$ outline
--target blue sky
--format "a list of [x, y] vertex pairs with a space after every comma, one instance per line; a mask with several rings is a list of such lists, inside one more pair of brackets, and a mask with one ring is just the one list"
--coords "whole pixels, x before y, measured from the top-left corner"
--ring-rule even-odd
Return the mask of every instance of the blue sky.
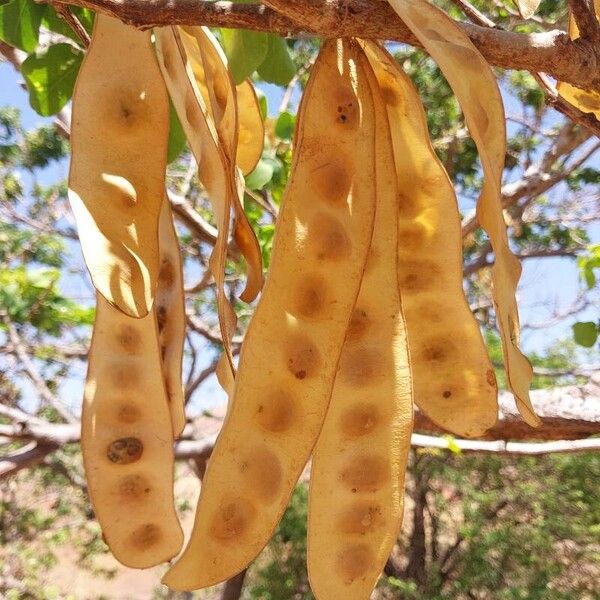
[[[518, 295], [522, 323], [539, 323], [547, 320], [552, 309], [564, 309], [572, 303], [582, 286], [574, 259], [566, 258], [547, 258], [524, 261], [522, 277]], [[20, 108], [24, 127], [29, 128], [51, 120], [40, 117], [29, 106], [26, 92], [21, 88], [11, 64], [0, 63], [0, 105], [13, 105]], [[522, 344], [526, 352], [541, 352], [559, 339], [571, 336], [571, 325], [575, 320], [598, 319], [598, 305], [575, 317], [568, 318], [552, 327], [540, 330], [526, 330], [523, 334]], [[80, 277], [69, 277], [64, 280], [64, 292], [77, 299], [94, 298], [89, 280], [82, 282]], [[38, 180], [46, 183], [67, 177], [68, 161], [62, 161], [37, 174]], [[262, 85], [262, 89], [267, 97], [271, 114], [276, 114], [283, 89], [273, 85]], [[199, 401], [202, 406], [212, 405], [219, 395], [214, 382], [209, 382], [200, 398], [210, 398], [210, 402]], [[588, 364], [600, 362], [600, 351], [582, 352], [581, 361]], [[64, 391], [75, 403], [81, 397], [80, 383]], [[600, 224], [596, 223], [588, 228], [594, 243], [600, 243]], [[77, 247], [73, 247], [71, 261], [73, 268], [81, 265], [81, 256]], [[505, 97], [507, 114], [517, 107], [513, 100]], [[467, 210], [473, 207], [463, 201], [460, 208]], [[551, 194], [566, 193], [560, 187]], [[600, 164], [600, 156], [593, 161], [597, 168]], [[82, 366], [81, 379], [86, 374]]]

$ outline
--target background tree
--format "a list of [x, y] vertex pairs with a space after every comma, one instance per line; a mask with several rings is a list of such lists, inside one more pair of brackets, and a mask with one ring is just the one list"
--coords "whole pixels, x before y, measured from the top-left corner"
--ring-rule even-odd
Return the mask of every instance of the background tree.
[[[0, 325], [3, 341], [0, 351], [0, 593], [9, 598], [143, 598], [156, 585], [155, 597], [179, 597], [158, 586], [159, 569], [127, 581], [127, 571], [106, 560], [106, 549], [90, 509], [79, 452], [79, 407], [93, 313], [93, 291], [83, 264], [67, 200], [65, 179], [70, 117], [68, 104], [97, 9], [136, 24], [205, 23], [216, 27], [237, 80], [251, 74], [259, 90], [267, 132], [262, 160], [246, 180], [245, 204], [268, 264], [276, 216], [290, 167], [297, 102], [322, 36], [357, 34], [395, 41], [389, 46], [418, 87], [426, 107], [431, 138], [457, 188], [463, 219], [465, 285], [471, 306], [485, 331], [501, 385], [504, 380], [490, 292], [491, 249], [472, 212], [482, 182], [477, 154], [451, 90], [433, 62], [418, 48], [385, 2], [300, 0], [265, 4], [191, 1], [157, 2], [94, 0], [39, 5], [30, 0], [0, 2], [0, 74], [13, 90], [22, 79], [34, 111], [48, 118], [32, 128], [22, 126], [29, 109], [0, 103]], [[417, 414], [404, 529], [376, 592], [378, 598], [451, 599], [596, 598], [600, 567], [598, 557], [600, 460], [598, 455], [600, 424], [599, 288], [596, 279], [600, 265], [598, 122], [556, 97], [552, 81], [540, 72], [591, 90], [600, 90], [598, 27], [585, 0], [543, 1], [535, 17], [524, 22], [510, 0], [471, 2], [455, 0], [439, 2], [465, 29], [497, 71], [506, 103], [508, 138], [503, 197], [513, 248], [526, 267], [521, 297], [525, 347], [536, 370], [532, 399], [544, 422], [536, 432], [520, 423], [509, 396], [501, 394], [502, 419], [486, 441], [467, 442], [445, 436], [423, 415]], [[215, 232], [207, 199], [173, 112], [169, 156], [169, 198], [177, 218], [186, 274], [187, 335], [185, 377], [189, 424], [178, 446], [182, 517], [188, 520], [195, 495], [188, 489], [202, 473], [223, 414], [222, 397], [212, 377], [221, 347], [215, 309], [215, 294], [207, 263]], [[311, 598], [305, 568], [306, 489], [301, 483], [273, 541], [247, 573], [210, 592], [186, 597]], [[90, 577], [85, 592], [70, 592], [63, 564], [75, 564]], [[227, 275], [232, 298], [244, 278], [232, 240]], [[578, 20], [583, 40], [570, 43], [566, 33], [569, 4]], [[99, 592], [92, 576], [103, 581], [115, 576], [123, 595]], [[239, 302], [237, 350], [252, 308]], [[552, 454], [555, 450], [588, 451], [582, 454]], [[518, 440], [540, 439], [535, 445]]]

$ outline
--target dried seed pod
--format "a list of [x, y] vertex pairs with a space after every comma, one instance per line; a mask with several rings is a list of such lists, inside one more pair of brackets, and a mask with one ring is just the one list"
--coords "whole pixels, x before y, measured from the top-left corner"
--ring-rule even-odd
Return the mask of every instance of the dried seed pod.
[[[249, 102], [248, 89], [241, 84], [236, 87], [227, 66], [227, 60], [219, 44], [208, 28], [198, 27], [179, 28], [182, 43], [211, 117], [214, 123], [229, 169], [229, 179], [236, 182], [232, 201], [235, 217], [234, 238], [247, 262], [248, 279], [246, 288], [239, 297], [248, 303], [256, 297], [262, 286], [262, 257], [259, 244], [246, 215], [243, 209], [244, 181], [236, 166], [238, 164], [243, 173], [251, 171], [261, 157], [264, 143], [264, 127], [258, 103], [252, 86], [248, 80], [254, 105]], [[239, 159], [243, 154], [248, 162], [243, 166]], [[198, 80], [201, 73], [204, 77], [203, 82]], [[244, 102], [240, 103], [240, 95]]]
[[244, 340], [230, 408], [204, 477], [193, 533], [184, 554], [163, 579], [173, 589], [186, 590], [209, 586], [230, 577], [245, 567], [264, 547], [282, 515], [321, 428], [329, 401], [343, 339], [358, 292], [372, 232], [375, 203], [374, 170], [375, 166], [374, 141], [375, 128], [372, 99], [354, 46], [329, 41], [323, 48], [314, 67], [300, 107], [292, 172], [278, 218], [271, 266], [266, 285]]
[[[592, 113], [600, 121], [600, 93], [593, 91], [583, 90], [565, 82], [558, 82], [557, 88], [560, 95], [571, 104], [575, 106], [584, 113]], [[571, 14], [569, 21], [569, 35], [572, 40], [578, 39], [580, 34], [575, 20]], [[600, 0], [594, 0], [594, 4], [597, 17], [600, 19]]]
[[378, 259], [365, 271], [343, 347], [329, 409], [313, 455], [310, 482], [308, 537], [308, 565], [311, 587], [316, 597], [325, 600], [340, 598], [348, 600], [369, 598], [397, 538], [403, 515], [404, 481], [412, 430], [412, 391], [406, 328], [398, 286], [398, 188], [387, 112], [375, 76], [363, 54], [361, 73], [369, 77], [376, 114], [376, 212], [370, 253]]
[[[221, 136], [231, 140], [237, 135], [237, 150], [235, 154], [235, 161], [245, 175], [251, 172], [255, 167], [262, 154], [264, 145], [264, 125], [257, 97], [252, 82], [248, 79], [235, 86], [227, 68], [227, 60], [220, 46], [208, 28], [184, 26], [177, 28], [191, 65], [199, 90], [218, 129], [222, 129]], [[237, 105], [237, 125], [232, 117], [226, 114], [231, 107], [233, 99]]]
[[383, 94], [392, 135], [399, 189], [398, 274], [399, 286], [408, 332], [415, 402], [428, 416], [442, 427], [458, 435], [469, 437], [479, 436], [495, 424], [497, 417], [497, 390], [494, 372], [477, 322], [470, 310], [463, 288], [461, 223], [454, 189], [430, 142], [424, 110], [417, 91], [392, 57], [376, 43], [365, 42], [367, 53]]
[[533, 375], [532, 367], [519, 348], [520, 326], [515, 296], [522, 265], [508, 247], [508, 238], [503, 214], [500, 188], [506, 148], [505, 118], [502, 101], [496, 80], [489, 65], [460, 27], [440, 9], [424, 0], [387, 0], [438, 64], [455, 93], [464, 113], [471, 134], [477, 146], [484, 173], [484, 184], [477, 208], [478, 221], [489, 236], [496, 257], [492, 268], [493, 296], [503, 349], [505, 367], [509, 386], [515, 396], [520, 413], [530, 426], [539, 426], [539, 420], [534, 411], [529, 396], [529, 389]]
[[96, 317], [90, 350], [82, 416], [82, 452], [91, 501], [106, 541], [117, 560], [129, 567], [146, 568], [168, 560], [178, 553], [183, 542], [183, 536], [174, 507], [173, 488], [174, 462], [172, 428], [168, 402], [161, 372], [161, 358], [154, 310], [141, 319], [131, 318], [118, 311], [98, 293]]
[[186, 327], [182, 261], [179, 244], [173, 221], [172, 213], [168, 198], [165, 198], [161, 211], [159, 225], [159, 238], [160, 266], [155, 303], [155, 308], [158, 330], [158, 338], [166, 390], [171, 416], [173, 434], [176, 438], [182, 431], [186, 423], [184, 395], [182, 381], [182, 366]]
[[158, 245], [158, 220], [165, 187], [166, 152], [168, 140], [168, 97], [150, 40], [150, 31], [143, 32], [105, 15], [97, 15], [92, 41], [79, 73], [73, 98], [73, 114], [71, 134], [72, 156], [69, 178], [69, 199], [76, 218], [84, 257], [95, 287], [106, 300], [126, 314], [138, 318], [147, 315], [152, 305], [159, 268]]

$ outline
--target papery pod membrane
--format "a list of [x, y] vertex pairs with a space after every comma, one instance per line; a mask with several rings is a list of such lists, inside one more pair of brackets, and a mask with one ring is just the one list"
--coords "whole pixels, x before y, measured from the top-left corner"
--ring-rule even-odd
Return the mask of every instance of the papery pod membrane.
[[198, 164], [198, 177], [205, 187], [214, 212], [218, 233], [216, 243], [209, 260], [209, 267], [215, 280], [217, 293], [217, 309], [225, 354], [231, 371], [235, 372], [231, 348], [231, 341], [235, 330], [236, 318], [235, 313], [226, 295], [224, 286], [231, 207], [233, 201], [235, 181], [232, 181], [232, 171], [220, 143], [216, 129], [196, 84], [191, 66], [187, 59], [185, 50], [174, 27], [154, 28], [157, 57], [174, 106], [193, 154]]
[[374, 114], [372, 100], [362, 66], [357, 62], [357, 46], [327, 41], [314, 66], [300, 106], [290, 178], [278, 216], [270, 270], [262, 294], [244, 340], [229, 409], [204, 477], [193, 532], [185, 552], [162, 580], [174, 590], [198, 589], [226, 580], [246, 567], [267, 543], [281, 517], [317, 438], [328, 406], [344, 337], [358, 293], [372, 233], [375, 204]]
[[[227, 70], [227, 60], [220, 46], [208, 28], [181, 26], [178, 29], [192, 67], [200, 91], [215, 122], [219, 123], [227, 105], [228, 91], [234, 85]], [[252, 82], [248, 79], [235, 86], [237, 101], [237, 132], [238, 140], [236, 162], [245, 175], [252, 172], [262, 155], [264, 144], [264, 125], [257, 97]], [[212, 80], [212, 91], [208, 90], [206, 70]]]
[[[236, 162], [239, 150], [240, 121], [238, 117], [239, 107], [237, 100], [237, 89], [227, 68], [225, 56], [217, 41], [208, 29], [199, 27], [178, 28], [183, 46], [197, 83], [215, 127], [221, 146], [226, 158], [229, 171], [229, 180], [236, 183], [232, 191], [233, 195], [232, 202], [236, 217], [234, 231], [234, 238], [247, 262], [247, 285], [240, 298], [248, 303], [254, 300], [262, 287], [262, 254], [256, 237], [243, 209], [244, 183], [243, 178], [236, 167]], [[262, 127], [252, 133], [258, 135], [261, 155], [264, 139], [264, 131]]]
[[365, 42], [367, 54], [376, 76], [385, 102], [392, 138], [399, 190], [398, 279], [408, 334], [415, 404], [441, 427], [459, 436], [472, 437], [480, 436], [496, 423], [498, 410], [496, 379], [477, 320], [473, 316], [464, 293], [463, 277], [461, 222], [454, 188], [430, 141], [424, 110], [417, 91], [390, 54], [374, 42]]
[[168, 97], [150, 40], [150, 32], [142, 32], [111, 17], [99, 14], [95, 22], [91, 44], [80, 69], [73, 97], [73, 114], [71, 132], [72, 156], [69, 177], [69, 198], [77, 223], [83, 254], [95, 288], [110, 303], [127, 315], [138, 318], [147, 315], [152, 306], [159, 267], [158, 244], [158, 222], [164, 192], [169, 120], [168, 111]]
[[147, 568], [169, 560], [179, 552], [183, 542], [183, 534], [176, 515], [173, 493], [174, 475], [173, 435], [169, 405], [162, 374], [156, 317], [154, 309], [145, 317], [137, 319], [126, 316], [108, 303], [101, 295], [97, 294], [96, 316], [90, 349], [81, 423], [81, 445], [88, 488], [95, 515], [102, 528], [105, 540], [116, 559], [124, 565], [135, 568]]
[[[584, 90], [570, 84], [563, 82], [558, 82], [557, 89], [561, 97], [585, 113], [592, 113], [600, 121], [600, 93], [593, 91]], [[577, 25], [571, 14], [569, 22], [569, 35], [572, 40], [578, 39], [580, 35]], [[594, 4], [597, 17], [600, 19], [600, 0], [595, 0]]]
[[538, 8], [542, 0], [515, 0], [518, 8], [521, 15], [524, 19], [529, 19], [534, 15]]
[[533, 409], [529, 396], [529, 389], [533, 375], [532, 367], [519, 348], [520, 329], [515, 294], [521, 271], [520, 261], [510, 251], [503, 213], [501, 193], [501, 181], [505, 155], [506, 139], [504, 111], [497, 83], [488, 64], [463, 31], [443, 11], [423, 0], [387, 0], [437, 63], [454, 91], [463, 110], [470, 133], [477, 145], [484, 174], [484, 184], [477, 208], [478, 220], [490, 239], [495, 255], [495, 261], [492, 268], [493, 296], [501, 338], [508, 384], [515, 396], [520, 413], [529, 425], [538, 426], [540, 422]]
[[174, 436], [176, 437], [182, 432], [186, 422], [184, 393], [182, 381], [182, 367], [186, 328], [184, 284], [182, 259], [178, 239], [168, 198], [164, 198], [159, 223], [159, 237], [160, 267], [155, 302], [161, 359]]
[[398, 286], [398, 226], [399, 194], [386, 108], [376, 79], [363, 53], [359, 58], [362, 69], [356, 73], [368, 77], [376, 113], [376, 211], [370, 253], [343, 347], [328, 412], [313, 455], [310, 479], [307, 562], [311, 589], [319, 600], [342, 598], [346, 600], [365, 600], [369, 598], [397, 539], [403, 517], [404, 483], [412, 430], [412, 389], [406, 329]]

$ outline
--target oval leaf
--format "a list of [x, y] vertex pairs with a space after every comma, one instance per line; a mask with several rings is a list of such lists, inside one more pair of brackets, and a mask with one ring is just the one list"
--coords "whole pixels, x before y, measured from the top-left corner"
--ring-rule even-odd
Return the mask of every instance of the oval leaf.
[[72, 96], [75, 80], [84, 55], [69, 44], [60, 43], [51, 46], [41, 54], [32, 54], [23, 62], [21, 70], [29, 92], [29, 99], [32, 107], [39, 115], [48, 116], [58, 113], [65, 105]]

